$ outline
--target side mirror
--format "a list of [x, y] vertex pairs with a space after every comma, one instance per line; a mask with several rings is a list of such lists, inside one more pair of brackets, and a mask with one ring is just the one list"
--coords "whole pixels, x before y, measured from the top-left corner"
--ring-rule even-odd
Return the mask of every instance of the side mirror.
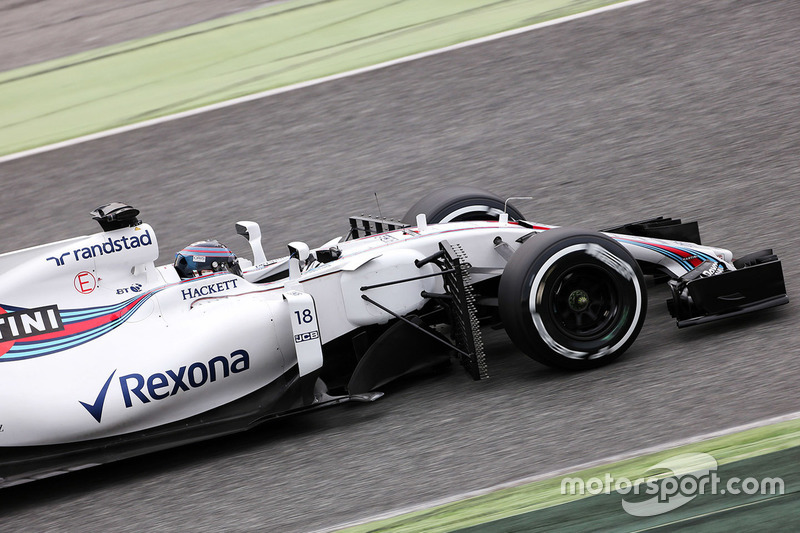
[[295, 241], [288, 244], [290, 256], [289, 261], [289, 274], [290, 278], [294, 278], [299, 277], [303, 267], [310, 256], [310, 250], [307, 244], [303, 242]]
[[307, 260], [310, 255], [310, 250], [307, 244], [303, 242], [296, 241], [288, 244], [289, 251], [291, 257], [295, 257], [303, 263]]
[[249, 242], [253, 255], [254, 261], [254, 265], [261, 265], [266, 263], [267, 261], [261, 240], [261, 231], [258, 223], [250, 221], [238, 221], [235, 226], [237, 234], [242, 235]]

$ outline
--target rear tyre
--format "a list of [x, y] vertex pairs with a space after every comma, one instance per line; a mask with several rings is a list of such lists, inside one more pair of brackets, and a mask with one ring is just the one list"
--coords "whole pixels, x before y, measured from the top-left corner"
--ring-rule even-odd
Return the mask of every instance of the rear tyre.
[[501, 277], [498, 294], [501, 318], [508, 334], [516, 346], [532, 358], [549, 366], [571, 370], [589, 369], [606, 364], [617, 358], [633, 343], [645, 320], [647, 301], [646, 288], [641, 270], [629, 252], [614, 240], [601, 234], [573, 228], [555, 228], [530, 237], [511, 257]]
[[[427, 195], [412, 206], [402, 219], [404, 223], [415, 225], [417, 214], [425, 214], [428, 223], [441, 223], [463, 221], [497, 220], [503, 212], [505, 201], [500, 197], [482, 189], [466, 186], [452, 186], [437, 190]], [[506, 207], [509, 214], [509, 220], [524, 220], [524, 216], [514, 207], [510, 204]]]

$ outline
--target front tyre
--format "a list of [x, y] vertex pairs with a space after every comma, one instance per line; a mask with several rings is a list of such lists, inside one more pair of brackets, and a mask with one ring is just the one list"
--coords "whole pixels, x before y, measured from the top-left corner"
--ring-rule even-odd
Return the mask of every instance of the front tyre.
[[555, 228], [530, 237], [511, 257], [501, 277], [498, 294], [501, 318], [508, 334], [516, 346], [532, 358], [549, 366], [571, 370], [589, 369], [606, 364], [617, 358], [633, 343], [645, 320], [647, 301], [646, 288], [641, 270], [629, 252], [614, 240], [599, 233], [570, 228]]

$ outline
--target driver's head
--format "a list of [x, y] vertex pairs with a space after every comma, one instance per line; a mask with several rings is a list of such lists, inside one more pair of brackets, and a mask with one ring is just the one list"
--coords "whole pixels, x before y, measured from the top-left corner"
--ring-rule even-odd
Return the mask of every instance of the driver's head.
[[216, 240], [207, 240], [193, 243], [180, 251], [176, 254], [174, 266], [182, 279], [186, 279], [218, 272], [226, 271], [241, 276], [242, 272], [235, 254], [228, 248]]

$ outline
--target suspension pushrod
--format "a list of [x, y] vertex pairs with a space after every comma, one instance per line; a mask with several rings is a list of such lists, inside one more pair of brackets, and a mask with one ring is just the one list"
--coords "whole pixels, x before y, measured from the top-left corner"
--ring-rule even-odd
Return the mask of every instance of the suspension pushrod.
[[387, 286], [408, 282], [446, 274], [455, 272], [454, 268], [442, 271], [410, 278], [366, 286], [363, 286], [359, 289], [362, 291]]
[[369, 296], [361, 294], [361, 298], [409, 325], [426, 334], [445, 345], [470, 358], [470, 355], [449, 342], [443, 339], [429, 330], [396, 313], [368, 297]]

